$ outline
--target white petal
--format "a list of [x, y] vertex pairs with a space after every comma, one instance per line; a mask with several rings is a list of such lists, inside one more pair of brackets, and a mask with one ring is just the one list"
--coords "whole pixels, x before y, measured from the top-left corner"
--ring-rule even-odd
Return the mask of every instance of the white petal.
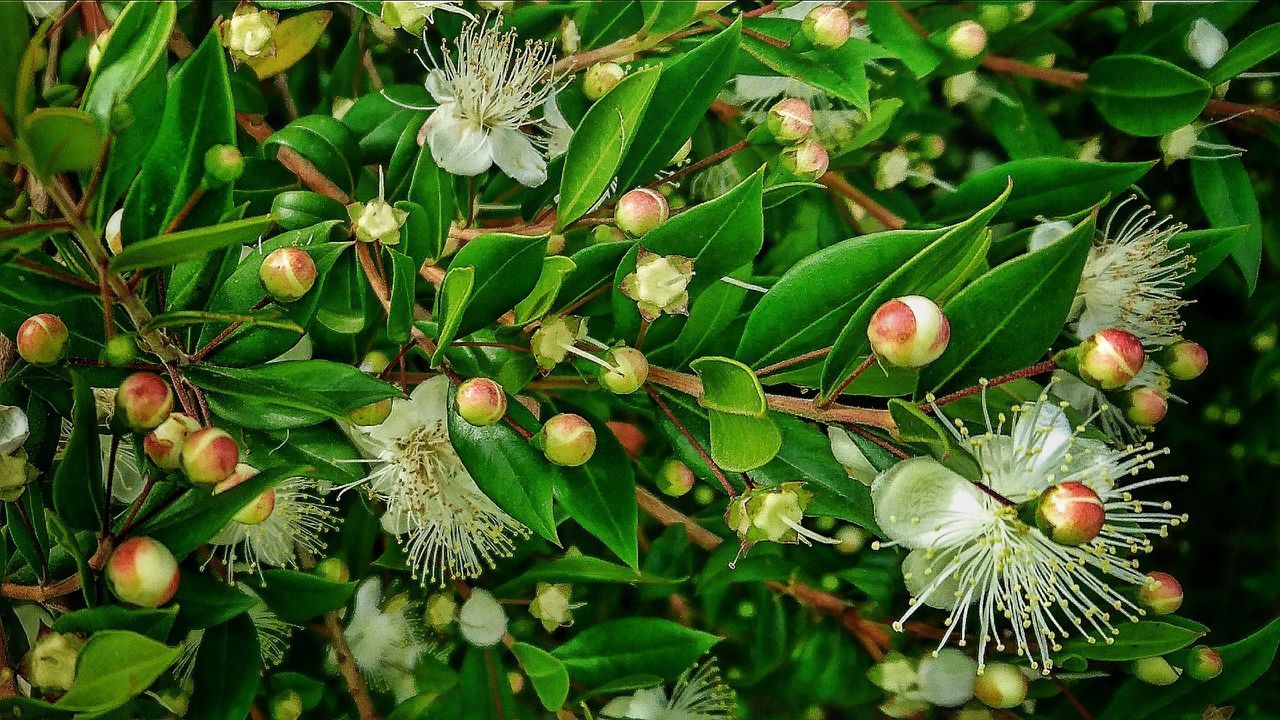
[[460, 610], [458, 621], [461, 632], [466, 640], [477, 647], [490, 647], [500, 642], [507, 629], [508, 621], [505, 611], [492, 594], [482, 589], [475, 589]]
[[505, 128], [495, 128], [491, 134], [492, 157], [494, 161], [506, 174], [528, 187], [537, 187], [547, 180], [546, 160], [525, 134], [517, 130]]
[[448, 84], [446, 74], [442, 71], [437, 69], [429, 72], [425, 81], [425, 87], [438, 104], [452, 103], [455, 99], [453, 95], [451, 86]]
[[958, 707], [973, 697], [977, 674], [977, 663], [962, 651], [954, 648], [944, 648], [938, 652], [937, 657], [925, 656], [921, 661], [918, 673], [919, 690], [924, 699], [934, 705], [944, 707]]
[[982, 492], [966, 479], [931, 458], [919, 457], [901, 461], [881, 475], [872, 483], [871, 490], [876, 522], [889, 538], [910, 549], [919, 549], [934, 546], [945, 547], [972, 538], [983, 530], [990, 518]]
[[27, 416], [22, 409], [14, 406], [0, 405], [0, 455], [9, 455], [22, 446], [29, 434], [29, 425]]
[[1190, 56], [1198, 62], [1203, 68], [1210, 68], [1217, 64], [1225, 54], [1228, 48], [1228, 41], [1224, 34], [1214, 25], [1203, 18], [1197, 18], [1186, 40], [1187, 50]]
[[[936, 557], [931, 559], [929, 550], [912, 550], [903, 561], [902, 570], [905, 587], [911, 595], [930, 607], [949, 610], [956, 604], [956, 593], [960, 588], [959, 579], [954, 573], [939, 581], [940, 576], [946, 569], [946, 563], [936, 561]], [[937, 586], [930, 589], [936, 581]]]
[[456, 113], [456, 106], [447, 102], [436, 109], [424, 126], [427, 141], [434, 159], [440, 167], [451, 174], [463, 176], [475, 176], [489, 169], [493, 162], [491, 153], [489, 132], [481, 126], [461, 118]]
[[844, 429], [831, 425], [828, 432], [832, 451], [835, 458], [846, 470], [849, 476], [869, 485], [878, 473], [855, 442]]
[[446, 420], [447, 404], [447, 396], [450, 386], [448, 379], [443, 375], [437, 375], [424, 382], [420, 383], [411, 393], [409, 401], [415, 419], [419, 425], [431, 426]]

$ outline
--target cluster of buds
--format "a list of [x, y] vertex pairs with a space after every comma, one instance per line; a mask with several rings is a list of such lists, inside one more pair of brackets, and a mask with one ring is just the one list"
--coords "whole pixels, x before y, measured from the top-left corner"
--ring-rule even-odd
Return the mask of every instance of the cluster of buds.
[[619, 289], [626, 296], [637, 302], [639, 312], [644, 319], [651, 322], [663, 314], [688, 314], [689, 295], [687, 289], [695, 274], [691, 258], [675, 255], [661, 256], [640, 248], [636, 258], [636, 271], [626, 275]]
[[310, 254], [300, 248], [292, 247], [283, 247], [270, 252], [264, 259], [259, 268], [259, 278], [263, 288], [274, 300], [284, 303], [296, 301], [306, 295], [313, 287], [317, 277], [317, 268]]
[[58, 362], [65, 356], [69, 343], [69, 331], [58, 315], [42, 313], [30, 317], [21, 324], [16, 335], [16, 345], [19, 356], [33, 365], [49, 366]]
[[617, 228], [633, 237], [643, 236], [667, 221], [670, 215], [670, 207], [667, 199], [661, 192], [647, 188], [638, 188], [629, 191], [620, 198], [615, 206], [614, 219]]
[[538, 436], [538, 442], [548, 460], [557, 465], [568, 467], [574, 467], [582, 465], [589, 461], [595, 452], [597, 440], [596, 433], [592, 425], [581, 416], [571, 413], [562, 413], [549, 418], [544, 424]]
[[165, 545], [150, 537], [136, 536], [121, 543], [110, 556], [104, 570], [111, 591], [123, 602], [143, 607], [155, 608], [168, 602], [177, 591], [180, 575], [176, 558]]
[[495, 380], [481, 377], [468, 380], [459, 385], [455, 395], [455, 404], [458, 414], [466, 421], [472, 425], [480, 427], [491, 425], [505, 416], [507, 407], [506, 393]]
[[1168, 395], [1165, 388], [1142, 384], [1140, 374], [1149, 360], [1160, 366], [1171, 380], [1191, 380], [1203, 373], [1208, 363], [1207, 351], [1200, 344], [1182, 339], [1149, 356], [1140, 339], [1128, 331], [1112, 328], [1102, 330], [1087, 338], [1076, 347], [1061, 352], [1054, 358], [1061, 367], [1076, 374], [1086, 383], [1100, 390], [1111, 393], [1115, 403], [1127, 420], [1140, 427], [1152, 427], [1164, 418], [1168, 409]]
[[872, 350], [876, 357], [894, 367], [918, 369], [934, 361], [944, 353], [950, 340], [950, 326], [946, 317], [934, 301], [926, 297], [913, 295], [896, 298], [881, 305], [872, 316], [869, 322], [867, 333]]
[[955, 718], [992, 718], [990, 709], [1007, 709], [1016, 707], [1025, 701], [1028, 693], [1028, 676], [1017, 666], [1004, 663], [990, 663], [980, 667], [977, 662], [960, 649], [944, 648], [916, 660], [896, 652], [889, 653], [867, 673], [871, 682], [886, 692], [889, 698], [878, 708], [886, 717], [897, 718], [918, 717], [927, 712], [930, 706], [958, 709]]
[[625, 76], [627, 71], [619, 64], [612, 62], [599, 62], [592, 65], [583, 73], [583, 91], [585, 96], [592, 101], [598, 100], [620, 83]]
[[257, 58], [273, 56], [276, 50], [274, 34], [279, 23], [278, 14], [272, 11], [258, 10], [251, 5], [243, 4], [237, 8], [230, 19], [221, 19], [217, 27], [223, 43], [235, 64], [249, 62]]
[[[788, 173], [802, 179], [813, 180], [825, 174], [829, 166], [829, 155], [825, 147], [813, 137], [814, 119], [812, 109], [806, 101], [798, 98], [785, 98], [775, 103], [767, 113], [765, 126], [774, 141], [784, 146], [779, 158], [780, 165]], [[844, 12], [829, 6], [824, 6], [829, 9]]]

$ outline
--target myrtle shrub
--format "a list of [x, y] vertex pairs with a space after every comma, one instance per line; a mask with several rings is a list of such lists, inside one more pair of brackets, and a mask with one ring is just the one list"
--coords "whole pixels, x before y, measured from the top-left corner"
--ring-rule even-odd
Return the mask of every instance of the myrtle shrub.
[[583, 0], [28, 1], [0, 3], [0, 571], [0, 718], [360, 719], [1092, 718], [1277, 717], [1276, 489], [1277, 303], [1274, 198], [1280, 8], [1267, 3]]

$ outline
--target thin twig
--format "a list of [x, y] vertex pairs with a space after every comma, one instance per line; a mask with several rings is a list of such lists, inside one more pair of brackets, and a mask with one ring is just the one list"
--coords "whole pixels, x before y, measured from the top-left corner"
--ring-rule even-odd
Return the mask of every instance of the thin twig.
[[71, 228], [71, 224], [65, 219], [56, 219], [3, 227], [0, 227], [0, 239], [13, 237], [32, 232], [36, 232], [46, 230], [63, 230]]
[[1059, 367], [1054, 360], [1046, 360], [1023, 369], [1012, 372], [944, 396], [931, 403], [927, 402], [921, 405], [921, 409], [925, 412], [932, 412], [932, 404], [943, 406], [979, 393], [986, 387], [996, 387], [1014, 381], [1053, 371]]
[[864, 209], [882, 225], [888, 229], [903, 229], [906, 225], [906, 221], [872, 199], [832, 170], [818, 178], [818, 182], [824, 185], [833, 192], [846, 198]]
[[324, 626], [334, 647], [336, 663], [347, 685], [349, 693], [355, 702], [360, 720], [380, 720], [363, 677], [355, 662], [336, 611], [324, 615]]
[[665, 177], [661, 177], [649, 183], [647, 187], [654, 188], [667, 183], [673, 183], [682, 178], [716, 164], [742, 150], [746, 149], [749, 145], [748, 139], [744, 139], [709, 156], [680, 169]]
[[14, 264], [29, 270], [83, 289], [97, 291], [99, 286], [79, 278], [52, 268], [46, 267], [28, 259], [19, 257], [13, 260]]
[[731, 484], [721, 468], [715, 462], [707, 451], [691, 433], [685, 425], [673, 412], [657, 391], [646, 383], [645, 390], [658, 407], [677, 429], [715, 476], [729, 497], [737, 497], [738, 493], [737, 489]]
[[756, 377], [764, 377], [805, 362], [825, 357], [831, 352], [832, 346], [823, 348], [802, 354], [764, 367], [755, 371]]

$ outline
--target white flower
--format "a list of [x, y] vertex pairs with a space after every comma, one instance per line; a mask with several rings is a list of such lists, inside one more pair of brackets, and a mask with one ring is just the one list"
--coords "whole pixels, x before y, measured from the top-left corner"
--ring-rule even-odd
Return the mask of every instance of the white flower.
[[21, 448], [29, 435], [29, 424], [28, 419], [24, 411], [16, 406], [0, 405], [0, 455], [8, 455]]
[[275, 486], [275, 506], [267, 518], [258, 524], [243, 524], [233, 520], [211, 540], [211, 544], [218, 546], [216, 553], [221, 556], [233, 580], [237, 562], [241, 561], [254, 571], [259, 571], [262, 565], [297, 568], [299, 553], [319, 554], [325, 545], [320, 535], [336, 526], [332, 512], [317, 493], [317, 482], [306, 478], [291, 478]]
[[505, 611], [491, 593], [482, 589], [475, 589], [459, 611], [458, 621], [461, 633], [468, 642], [477, 647], [490, 647], [498, 644], [506, 633], [508, 625], [508, 619]]
[[358, 442], [377, 465], [366, 479], [369, 491], [388, 505], [382, 522], [385, 529], [397, 535], [415, 577], [439, 583], [451, 578], [471, 578], [479, 575], [485, 565], [492, 566], [497, 558], [510, 555], [516, 538], [528, 537], [529, 530], [508, 515], [480, 490], [453, 448], [448, 434], [446, 408], [449, 381], [445, 376], [437, 376], [417, 386], [407, 400], [395, 399], [389, 417], [379, 426], [356, 429]]
[[[417, 693], [414, 674], [415, 665], [422, 654], [434, 650], [432, 645], [421, 640], [418, 624], [411, 615], [413, 607], [404, 593], [384, 601], [381, 581], [376, 577], [369, 577], [357, 589], [354, 604], [344, 631], [354, 661], [365, 677], [378, 688], [393, 693], [398, 703]], [[328, 666], [336, 669], [334, 650], [329, 649]]]
[[[877, 478], [871, 489], [876, 520], [891, 542], [910, 550], [902, 565], [905, 584], [913, 597], [909, 608], [894, 626], [899, 632], [908, 618], [925, 605], [948, 611], [939, 649], [957, 634], [960, 645], [975, 643], [979, 668], [983, 668], [989, 642], [1002, 651], [1007, 641], [1036, 668], [1049, 672], [1062, 638], [1075, 633], [1091, 641], [1113, 642], [1115, 615], [1134, 621], [1144, 612], [1110, 584], [1142, 585], [1146, 580], [1131, 555], [1151, 549], [1150, 536], [1162, 536], [1186, 517], [1169, 513], [1168, 502], [1135, 499], [1133, 490], [1187, 478], [1167, 476], [1140, 480], [1124, 480], [1154, 466], [1150, 458], [1163, 453], [1147, 445], [1120, 450], [1081, 436], [1084, 427], [1072, 428], [1064, 412], [1045, 398], [1012, 407], [1012, 422], [999, 412], [993, 425], [984, 392], [985, 431], [973, 437], [962, 422], [946, 425], [980, 468], [982, 487], [927, 456], [902, 461]], [[1096, 492], [1104, 503], [1106, 522], [1097, 538], [1078, 546], [1060, 545], [1019, 519], [1017, 504], [1036, 498], [1046, 489], [1067, 482], [1080, 482]]]
[[712, 660], [687, 671], [679, 678], [669, 698], [662, 687], [641, 690], [628, 697], [614, 698], [601, 711], [601, 716], [608, 718], [624, 718], [628, 720], [728, 720], [734, 716], [734, 694], [721, 680], [716, 663]]
[[[291, 634], [299, 626], [283, 621], [263, 603], [259, 601], [248, 609], [248, 616], [253, 625], [259, 646], [260, 657], [263, 664], [268, 667], [276, 666], [281, 662], [290, 646], [289, 642]], [[199, 649], [204, 637], [205, 630], [197, 629], [189, 632], [183, 643], [183, 650], [173, 668], [173, 675], [182, 680], [189, 680], [193, 672]], [[255, 593], [240, 585], [241, 590], [247, 594], [257, 597]]]
[[433, 22], [433, 14], [437, 10], [458, 14], [472, 21], [477, 20], [473, 14], [461, 7], [461, 0], [384, 0], [381, 7], [381, 19], [392, 27], [399, 27], [411, 33], [420, 33], [427, 24]]
[[1186, 50], [1191, 57], [1204, 68], [1210, 68], [1217, 64], [1227, 52], [1228, 46], [1228, 41], [1224, 34], [1214, 25], [1204, 18], [1197, 18], [1185, 39]]
[[555, 158], [566, 153], [575, 130], [570, 126], [559, 109], [555, 95], [551, 95], [544, 103], [543, 112], [545, 123], [545, 129], [547, 133], [546, 146], [548, 157]]
[[547, 120], [532, 116], [557, 89], [553, 73], [554, 55], [552, 45], [539, 41], [527, 41], [521, 46], [514, 31], [500, 32], [496, 24], [478, 23], [465, 27], [456, 42], [457, 58], [448, 56], [428, 74], [425, 86], [439, 105], [424, 124], [418, 142], [427, 145], [439, 167], [455, 175], [476, 176], [495, 165], [525, 186], [535, 187], [546, 181], [546, 160], [539, 149], [546, 139], [530, 136], [521, 130], [527, 126], [546, 133]]

